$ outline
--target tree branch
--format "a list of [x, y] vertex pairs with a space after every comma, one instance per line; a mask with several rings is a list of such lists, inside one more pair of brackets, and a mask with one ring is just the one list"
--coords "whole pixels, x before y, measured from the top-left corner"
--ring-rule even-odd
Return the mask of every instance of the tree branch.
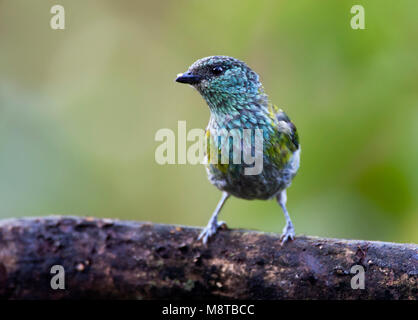
[[[136, 299], [227, 298], [238, 299], [417, 299], [418, 255], [418, 246], [413, 244], [399, 244], [369, 241], [329, 239], [300, 236], [281, 247], [279, 235], [242, 230], [222, 230], [205, 246], [195, 240], [201, 229], [188, 227], [76, 217], [47, 217], [43, 218], [13, 219], [0, 221], [0, 298], [19, 299], [101, 298]], [[65, 290], [51, 290], [52, 265], [63, 265], [65, 272]], [[365, 270], [365, 289], [352, 290], [350, 283], [353, 276], [350, 272], [352, 265], [362, 265]]]

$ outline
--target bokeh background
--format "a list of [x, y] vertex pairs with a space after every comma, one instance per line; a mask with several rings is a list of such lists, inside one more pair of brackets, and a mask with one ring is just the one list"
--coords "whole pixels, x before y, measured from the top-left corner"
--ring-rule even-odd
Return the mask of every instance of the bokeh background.
[[[245, 61], [259, 73], [272, 101], [285, 109], [298, 128], [302, 145], [301, 169], [288, 192], [288, 206], [298, 234], [406, 242], [418, 242], [418, 6], [417, 0], [383, 1], [326, 1], [168, 0], [162, 1], [0, 0], [0, 218], [57, 214], [82, 215], [202, 226], [206, 224], [221, 194], [208, 182], [202, 165], [158, 165], [153, 157], [156, 149], [155, 133], [162, 128], [177, 130], [178, 120], [186, 120], [188, 128], [205, 128], [209, 118], [209, 110], [197, 92], [173, 81], [177, 73], [184, 71], [198, 58], [216, 54], [230, 55]], [[284, 222], [283, 214], [274, 201], [249, 201], [233, 199], [226, 204], [221, 217], [231, 227], [281, 232]], [[50, 8], [57, 3], [66, 9], [66, 30], [50, 29]], [[352, 30], [350, 9], [356, 3], [365, 7], [366, 30]]]

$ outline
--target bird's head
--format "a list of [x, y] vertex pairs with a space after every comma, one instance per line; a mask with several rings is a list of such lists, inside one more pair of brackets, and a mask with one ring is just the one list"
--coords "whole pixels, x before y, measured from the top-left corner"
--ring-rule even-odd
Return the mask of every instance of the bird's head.
[[259, 76], [243, 62], [234, 58], [226, 56], [211, 56], [195, 61], [187, 71], [177, 76], [176, 80], [177, 82], [189, 84], [196, 88], [207, 102], [212, 111], [217, 112], [223, 110], [228, 111], [230, 108], [237, 109], [249, 104], [254, 103], [260, 104], [268, 99], [264, 93], [262, 85], [259, 80]]

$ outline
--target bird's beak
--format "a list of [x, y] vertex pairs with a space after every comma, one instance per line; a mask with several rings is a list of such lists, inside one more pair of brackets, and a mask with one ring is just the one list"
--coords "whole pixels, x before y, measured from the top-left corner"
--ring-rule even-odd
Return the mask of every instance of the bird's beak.
[[201, 77], [197, 75], [195, 75], [190, 72], [184, 72], [186, 73], [178, 74], [176, 79], [175, 80], [176, 82], [189, 84], [193, 85], [199, 83], [199, 82], [201, 79]]

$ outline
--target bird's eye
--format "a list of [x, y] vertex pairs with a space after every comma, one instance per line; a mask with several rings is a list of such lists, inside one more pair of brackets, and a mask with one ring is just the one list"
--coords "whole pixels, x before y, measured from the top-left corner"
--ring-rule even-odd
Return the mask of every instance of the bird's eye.
[[212, 73], [215, 75], [219, 75], [225, 70], [220, 66], [216, 66], [212, 69]]

